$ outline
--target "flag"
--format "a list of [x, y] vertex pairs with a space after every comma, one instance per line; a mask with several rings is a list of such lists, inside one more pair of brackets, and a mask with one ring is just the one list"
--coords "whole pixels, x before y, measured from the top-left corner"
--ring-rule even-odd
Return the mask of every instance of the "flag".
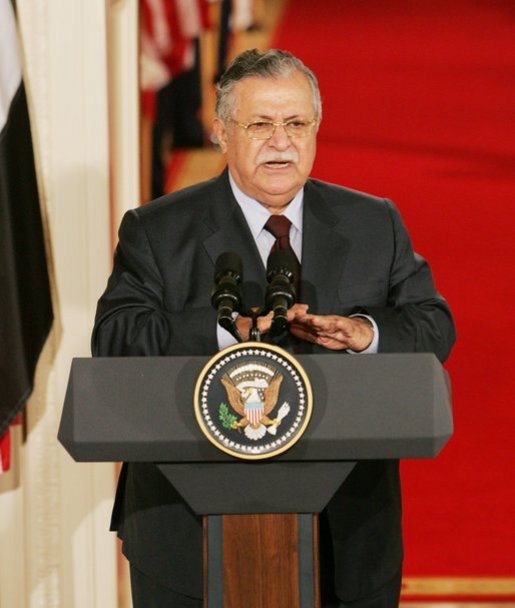
[[0, 438], [0, 473], [6, 472], [10, 469], [11, 459], [11, 438], [10, 433], [14, 425], [23, 425], [23, 413], [19, 413], [14, 419], [11, 423], [11, 426], [7, 430]]
[[[42, 220], [37, 185], [27, 104], [23, 83], [15, 14], [10, 0], [0, 0], [0, 438], [4, 436], [9, 426], [32, 392], [36, 364], [51, 327], [53, 317]], [[4, 439], [0, 445], [8, 445], [9, 441]]]

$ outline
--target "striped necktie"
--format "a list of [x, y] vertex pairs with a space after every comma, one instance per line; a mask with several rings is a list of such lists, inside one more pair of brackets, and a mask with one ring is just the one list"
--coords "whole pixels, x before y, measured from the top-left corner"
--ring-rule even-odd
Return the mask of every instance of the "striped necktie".
[[291, 221], [286, 216], [274, 214], [270, 216], [265, 225], [264, 228], [274, 236], [276, 240], [272, 246], [271, 252], [278, 249], [289, 250], [293, 255], [297, 265], [296, 280], [294, 285], [298, 298], [299, 292], [299, 287], [300, 271], [301, 267], [297, 257], [291, 245], [289, 236], [291, 224]]

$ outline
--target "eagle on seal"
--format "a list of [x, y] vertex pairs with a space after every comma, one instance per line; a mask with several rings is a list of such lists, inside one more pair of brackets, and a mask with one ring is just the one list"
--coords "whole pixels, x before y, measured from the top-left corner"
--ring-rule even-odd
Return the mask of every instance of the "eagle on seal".
[[280, 386], [283, 378], [281, 374], [276, 373], [268, 383], [265, 378], [259, 377], [244, 380], [236, 384], [226, 373], [221, 377], [221, 381], [225, 388], [230, 405], [241, 417], [238, 421], [233, 422], [232, 428], [237, 429], [243, 428], [246, 436], [251, 439], [258, 439], [263, 437], [267, 431], [275, 435], [277, 427], [289, 410], [288, 404], [286, 411], [280, 411], [278, 417], [271, 419], [269, 415], [276, 405], [278, 399]]

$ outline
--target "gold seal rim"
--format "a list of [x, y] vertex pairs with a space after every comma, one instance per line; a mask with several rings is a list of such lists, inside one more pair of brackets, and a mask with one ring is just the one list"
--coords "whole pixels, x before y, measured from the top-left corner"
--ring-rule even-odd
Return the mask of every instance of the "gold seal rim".
[[[209, 359], [200, 372], [195, 385], [193, 400], [194, 410], [198, 425], [205, 436], [217, 449], [236, 458], [246, 460], [265, 460], [279, 455], [294, 446], [302, 437], [312, 417], [313, 403], [313, 395], [311, 383], [301, 363], [292, 355], [277, 345], [259, 342], [251, 341], [229, 346], [218, 352]], [[207, 427], [201, 413], [200, 398], [201, 388], [207, 374], [218, 362], [232, 352], [247, 349], [260, 349], [271, 350], [285, 359], [294, 367], [304, 383], [306, 398], [306, 414], [296, 434], [277, 449], [261, 454], [247, 454], [236, 451], [216, 441]]]

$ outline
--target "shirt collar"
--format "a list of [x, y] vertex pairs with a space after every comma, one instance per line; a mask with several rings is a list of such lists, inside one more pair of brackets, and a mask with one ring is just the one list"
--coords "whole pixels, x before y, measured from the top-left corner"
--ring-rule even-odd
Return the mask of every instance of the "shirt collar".
[[[272, 214], [260, 203], [256, 200], [242, 192], [237, 185], [229, 170], [229, 179], [231, 188], [234, 196], [244, 215], [252, 234], [255, 240], [263, 229], [266, 222]], [[300, 232], [302, 232], [303, 198], [305, 189], [301, 188], [286, 208], [283, 215], [289, 219], [294, 227]]]

